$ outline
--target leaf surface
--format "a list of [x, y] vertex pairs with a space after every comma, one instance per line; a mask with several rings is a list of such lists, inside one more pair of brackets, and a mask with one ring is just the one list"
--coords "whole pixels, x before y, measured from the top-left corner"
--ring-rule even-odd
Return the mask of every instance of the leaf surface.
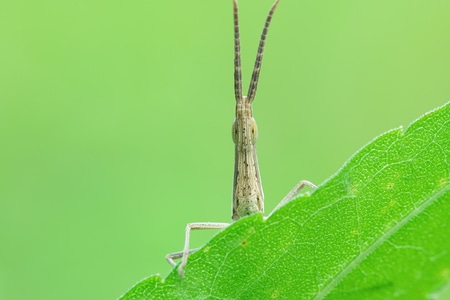
[[259, 214], [242, 219], [219, 233], [201, 249], [190, 256], [183, 278], [179, 278], [175, 268], [164, 281], [158, 276], [152, 276], [138, 283], [119, 299], [309, 299], [437, 299], [443, 290], [448, 289], [450, 272], [450, 102], [443, 106], [426, 114], [412, 124], [404, 131], [400, 128], [392, 130], [378, 137], [355, 154], [339, 171], [310, 195], [304, 195], [288, 203], [264, 221]]

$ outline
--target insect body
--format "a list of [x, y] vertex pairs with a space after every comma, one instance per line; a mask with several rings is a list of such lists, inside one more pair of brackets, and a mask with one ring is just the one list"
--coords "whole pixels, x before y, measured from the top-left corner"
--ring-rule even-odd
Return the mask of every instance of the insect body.
[[232, 130], [233, 140], [235, 144], [235, 163], [233, 193], [233, 214], [232, 219], [237, 220], [245, 216], [259, 212], [264, 213], [264, 198], [260, 176], [255, 145], [258, 137], [257, 125], [252, 115], [251, 103], [247, 97], [243, 96], [236, 104], [236, 119], [233, 124]]
[[[235, 221], [243, 217], [256, 213], [264, 213], [264, 198], [259, 169], [256, 151], [256, 143], [258, 136], [257, 126], [252, 111], [252, 103], [256, 93], [263, 55], [267, 32], [274, 12], [280, 0], [275, 0], [266, 19], [259, 45], [247, 97], [242, 95], [242, 82], [240, 52], [240, 44], [237, 0], [233, 0], [234, 22], [234, 86], [236, 103], [235, 118], [232, 128], [232, 137], [235, 144], [235, 160], [233, 194], [233, 212], [232, 219]], [[229, 223], [205, 222], [187, 224], [185, 234], [185, 245], [183, 251], [167, 255], [166, 257], [170, 264], [176, 266], [174, 259], [179, 258], [183, 258], [178, 268], [179, 275], [183, 277], [184, 269], [187, 263], [188, 255], [194, 250], [189, 250], [189, 239], [191, 230], [212, 229], [219, 229], [227, 227]], [[301, 180], [294, 188], [277, 206], [274, 211], [287, 202], [294, 198], [304, 186], [308, 186], [312, 188], [317, 188], [312, 182]]]

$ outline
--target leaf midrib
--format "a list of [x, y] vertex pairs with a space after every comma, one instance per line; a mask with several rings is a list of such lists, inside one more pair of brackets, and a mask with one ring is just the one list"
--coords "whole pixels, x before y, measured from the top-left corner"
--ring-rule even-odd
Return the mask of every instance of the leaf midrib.
[[444, 194], [450, 190], [450, 184], [447, 184], [441, 189], [435, 193], [430, 197], [426, 200], [419, 206], [406, 215], [390, 229], [383, 234], [353, 260], [336, 276], [326, 285], [324, 289], [320, 290], [314, 299], [317, 300], [324, 299], [342, 280], [346, 276], [368, 256], [373, 252], [386, 241], [395, 233], [405, 225], [411, 220], [422, 212], [428, 207], [434, 203]]

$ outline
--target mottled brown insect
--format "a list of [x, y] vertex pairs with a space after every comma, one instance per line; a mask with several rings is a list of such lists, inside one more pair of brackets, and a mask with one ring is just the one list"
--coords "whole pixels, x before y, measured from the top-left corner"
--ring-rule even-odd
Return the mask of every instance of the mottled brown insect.
[[[235, 116], [235, 120], [232, 127], [232, 137], [235, 144], [235, 160], [233, 194], [233, 213], [232, 217], [233, 221], [239, 220], [241, 218], [256, 213], [264, 213], [264, 196], [261, 181], [256, 150], [256, 143], [258, 136], [258, 132], [256, 122], [253, 117], [252, 104], [256, 93], [263, 55], [267, 32], [274, 12], [280, 0], [275, 1], [272, 6], [267, 17], [260, 40], [247, 97], [242, 95], [242, 82], [240, 52], [240, 44], [237, 0], [233, 0], [234, 16], [234, 86], [236, 103]], [[183, 251], [167, 255], [166, 257], [170, 264], [176, 266], [174, 259], [179, 258], [183, 258], [178, 268], [179, 275], [183, 277], [184, 269], [187, 263], [188, 255], [195, 250], [189, 250], [189, 238], [191, 230], [212, 229], [221, 229], [227, 227], [229, 223], [203, 222], [187, 224], [185, 234], [185, 245]], [[277, 206], [274, 211], [287, 202], [294, 198], [304, 186], [308, 186], [312, 188], [317, 188], [312, 182], [302, 180], [294, 188]]]

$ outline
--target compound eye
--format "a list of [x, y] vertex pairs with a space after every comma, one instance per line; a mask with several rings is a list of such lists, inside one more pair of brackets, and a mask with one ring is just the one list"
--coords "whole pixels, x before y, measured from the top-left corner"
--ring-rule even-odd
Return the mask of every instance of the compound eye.
[[237, 144], [238, 140], [238, 131], [236, 121], [234, 121], [232, 125], [232, 138], [234, 143]]
[[251, 140], [253, 145], [257, 143], [256, 142], [258, 138], [258, 131], [256, 123], [254, 119], [251, 119], [252, 122], [251, 123], [250, 130], [251, 128]]

